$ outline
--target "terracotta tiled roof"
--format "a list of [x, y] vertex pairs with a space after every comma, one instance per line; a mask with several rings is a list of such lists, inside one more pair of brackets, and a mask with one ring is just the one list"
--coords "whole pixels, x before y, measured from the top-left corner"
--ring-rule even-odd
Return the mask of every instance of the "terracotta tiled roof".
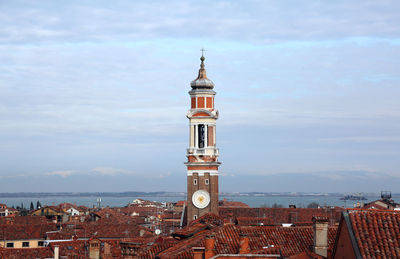
[[[93, 238], [88, 239], [90, 240], [77, 240], [69, 241], [55, 242], [51, 242], [49, 246], [54, 250], [54, 246], [59, 246], [59, 252], [60, 256], [66, 256], [69, 258], [89, 258], [89, 244]], [[95, 240], [102, 243], [102, 248], [101, 250], [102, 254], [102, 258], [121, 258], [120, 240], [113, 240], [103, 239], [99, 240], [97, 239]], [[106, 243], [111, 247], [109, 257], [104, 257], [104, 248], [103, 248]]]
[[11, 217], [0, 217], [0, 225], [4, 224], [27, 225], [33, 225], [48, 224], [49, 221], [43, 216], [16, 216], [16, 217], [9, 218]]
[[53, 231], [57, 229], [55, 225], [50, 223], [49, 224], [41, 225], [0, 225], [0, 240], [16, 240], [39, 239], [44, 239], [46, 236], [46, 232], [51, 231]]
[[134, 212], [139, 214], [139, 216], [145, 216], [156, 215], [157, 213], [161, 213], [163, 210], [159, 208], [153, 207], [143, 207], [135, 206], [132, 206], [128, 207], [120, 208], [120, 212], [125, 214], [131, 216]]
[[400, 212], [391, 211], [361, 210], [350, 210], [348, 214], [354, 235], [356, 239], [361, 255], [365, 258], [400, 258]]
[[[173, 235], [184, 238], [172, 246], [156, 255], [161, 258], [193, 258], [192, 247], [205, 247], [205, 237], [210, 234], [214, 234], [216, 239], [215, 246], [216, 254], [236, 254], [239, 250], [239, 234], [243, 233], [247, 235], [249, 239], [250, 253], [260, 253], [260, 251], [269, 252], [263, 248], [267, 247], [274, 248], [271, 253], [276, 254], [276, 249], [279, 248], [280, 253], [285, 257], [299, 254], [310, 249], [313, 243], [314, 234], [312, 226], [293, 227], [251, 226], [239, 226], [230, 224], [226, 225], [217, 224], [213, 225], [203, 221], [199, 218], [200, 221], [194, 221], [188, 226]], [[330, 250], [333, 246], [337, 228], [332, 226], [328, 231], [328, 239]]]
[[175, 205], [175, 206], [179, 206], [182, 207], [185, 203], [186, 205], [186, 201], [180, 200], [182, 201], [177, 201]]
[[163, 251], [177, 243], [177, 240], [174, 239], [169, 237], [167, 238], [163, 237], [159, 237], [155, 239], [154, 238], [139, 240], [137, 238], [133, 239], [123, 239], [120, 244], [122, 249], [122, 247], [129, 247], [133, 245], [133, 246], [137, 248], [138, 247], [140, 248], [138, 252], [138, 258], [145, 259], [153, 259], [159, 252]]
[[235, 223], [236, 224], [242, 226], [255, 226], [266, 225], [264, 226], [271, 225], [275, 225], [273, 221], [269, 218], [265, 218], [249, 217], [237, 217]]
[[[248, 234], [250, 242], [250, 248], [253, 250], [259, 247], [273, 245], [281, 249], [282, 256], [286, 257], [297, 254], [310, 249], [313, 243], [314, 237], [314, 233], [312, 227], [265, 227], [262, 226], [258, 227], [242, 227], [241, 230], [244, 233]], [[332, 227], [328, 229], [328, 246], [332, 250], [334, 243], [337, 227]]]
[[211, 225], [217, 226], [221, 226], [224, 225], [224, 221], [223, 221], [222, 217], [219, 216], [212, 213], [208, 213], [191, 222], [189, 225], [189, 226], [193, 226], [198, 224], [199, 223]]
[[74, 241], [53, 242], [51, 242], [49, 246], [54, 252], [54, 246], [59, 246], [59, 255], [62, 256], [69, 256], [69, 258], [75, 258], [71, 256], [80, 256], [78, 255], [84, 256], [86, 251], [86, 255], [89, 252], [85, 250], [85, 247], [87, 247], [88, 242], [84, 240], [76, 240]]
[[225, 199], [221, 201], [219, 201], [219, 207], [222, 208], [250, 208], [249, 205], [246, 204], [242, 202], [234, 201], [229, 201]]
[[290, 256], [289, 259], [324, 259], [325, 257], [319, 255], [313, 252], [309, 251], [305, 251], [301, 253], [296, 255]]
[[92, 222], [77, 223], [73, 224], [67, 223], [62, 225], [62, 230], [58, 232], [52, 233], [48, 233], [48, 238], [53, 240], [61, 238], [62, 239], [70, 239], [73, 235], [77, 235], [80, 238], [86, 238], [90, 237], [95, 234], [99, 238], [127, 238], [143, 236], [144, 237], [153, 235], [149, 229], [142, 227], [136, 224], [133, 220], [130, 222], [113, 221], [111, 220], [102, 222], [104, 221], [98, 220], [100, 221]]
[[328, 217], [329, 221], [328, 222], [332, 225], [339, 222], [343, 209], [339, 207], [332, 208], [267, 208], [219, 208], [219, 215], [223, 218], [225, 222], [235, 223], [237, 218], [242, 217], [249, 217], [262, 219], [267, 219], [276, 224], [288, 223], [292, 223], [311, 222], [314, 215], [315, 216], [323, 216]]
[[13, 248], [1, 248], [0, 246], [0, 259], [12, 259], [31, 258], [40, 259], [49, 258], [53, 258], [53, 252], [50, 247], [36, 248], [23, 248], [19, 249]]
[[83, 211], [89, 211], [89, 208], [85, 206], [81, 205], [82, 206], [78, 206], [78, 210]]
[[207, 214], [193, 221], [187, 226], [184, 228], [173, 233], [172, 236], [181, 238], [185, 238], [190, 237], [202, 231], [211, 229], [224, 224], [222, 218], [214, 214], [210, 213]]
[[104, 208], [106, 209], [103, 209], [94, 213], [100, 217], [101, 217], [101, 221], [108, 222], [117, 223], [124, 223], [122, 222], [129, 223], [134, 222], [134, 219], [131, 217], [126, 215], [120, 211], [108, 208]]
[[62, 209], [76, 208], [75, 209], [78, 207], [76, 205], [69, 203], [68, 203], [64, 202], [66, 203], [61, 203], [56, 206]]

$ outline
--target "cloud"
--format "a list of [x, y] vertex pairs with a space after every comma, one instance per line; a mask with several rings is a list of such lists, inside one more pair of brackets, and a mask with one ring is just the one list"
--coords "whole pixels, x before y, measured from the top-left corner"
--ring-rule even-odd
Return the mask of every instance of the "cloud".
[[374, 1], [338, 1], [327, 3], [311, 2], [303, 2], [293, 3], [270, 1], [236, 1], [231, 3], [210, 1], [203, 2], [191, 1], [187, 2], [171, 1], [167, 3], [163, 1], [151, 2], [122, 1], [114, 5], [108, 3], [71, 1], [56, 5], [49, 1], [44, 1], [36, 5], [13, 1], [1, 4], [4, 11], [0, 17], [0, 21], [3, 26], [0, 30], [1, 42], [15, 43], [64, 41], [71, 42], [83, 41], [88, 42], [114, 40], [125, 41], [129, 40], [166, 38], [164, 37], [181, 38], [205, 37], [217, 40], [222, 38], [233, 40], [263, 42], [285, 41], [292, 39], [306, 40], [311, 39], [334, 39], [344, 37], [370, 35], [385, 37], [399, 36], [399, 19], [396, 11], [400, 5], [395, 1], [378, 2]]
[[60, 176], [64, 178], [74, 176], [83, 175], [92, 176], [97, 175], [110, 176], [114, 176], [126, 174], [133, 174], [129, 171], [124, 169], [120, 169], [109, 167], [96, 167], [92, 169], [87, 171], [83, 170], [62, 170], [50, 172], [45, 175], [52, 176]]
[[161, 178], [161, 179], [170, 177], [172, 174], [171, 172], [166, 172], [168, 173], [161, 174], [160, 173], [158, 177]]
[[47, 173], [47, 175], [52, 176], [60, 176], [64, 178], [77, 174], [79, 172], [72, 170], [65, 170], [61, 171], [54, 171]]
[[1, 3], [0, 28], [0, 154], [3, 160], [0, 166], [0, 175], [37, 174], [75, 165], [74, 170], [54, 171], [47, 175], [73, 178], [81, 176], [102, 178], [146, 172], [142, 175], [157, 178], [161, 172], [180, 172], [185, 170], [182, 163], [187, 145], [188, 126], [185, 114], [189, 104], [190, 81], [196, 77], [199, 66], [199, 48], [206, 47], [206, 67], [208, 75], [216, 84], [216, 106], [220, 112], [217, 128], [217, 142], [221, 150], [222, 170], [229, 172], [324, 172], [337, 179], [346, 177], [336, 172], [364, 170], [351, 167], [360, 163], [379, 172], [398, 173], [400, 106], [398, 100], [399, 94], [400, 19], [397, 10], [400, 4], [395, 1], [362, 1], [302, 2], [265, 1], [151, 2], [121, 1], [117, 3], [70, 1], [58, 4], [48, 1], [33, 4], [25, 1], [12, 1]]
[[130, 172], [126, 170], [122, 169], [118, 169], [109, 167], [96, 167], [91, 170], [91, 173], [97, 174], [104, 175], [114, 176], [124, 174], [130, 174]]
[[386, 142], [391, 143], [395, 143], [400, 142], [400, 136], [355, 136], [351, 137], [343, 137], [327, 138], [323, 138], [319, 141], [331, 143], [341, 142], [344, 142], [369, 143]]

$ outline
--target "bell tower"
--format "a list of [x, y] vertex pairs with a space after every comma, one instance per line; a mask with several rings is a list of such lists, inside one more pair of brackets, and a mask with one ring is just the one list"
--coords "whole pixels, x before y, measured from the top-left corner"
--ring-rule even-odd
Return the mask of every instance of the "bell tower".
[[218, 162], [219, 151], [216, 147], [216, 121], [218, 118], [218, 112], [214, 106], [214, 98], [217, 93], [213, 90], [214, 84], [211, 80], [207, 78], [204, 62], [205, 58], [202, 54], [201, 61], [198, 77], [190, 83], [192, 89], [189, 93], [191, 101], [191, 107], [187, 114], [189, 121], [189, 147], [187, 150], [187, 160], [186, 164], [187, 168], [187, 224], [209, 212], [218, 214], [218, 167], [222, 163]]

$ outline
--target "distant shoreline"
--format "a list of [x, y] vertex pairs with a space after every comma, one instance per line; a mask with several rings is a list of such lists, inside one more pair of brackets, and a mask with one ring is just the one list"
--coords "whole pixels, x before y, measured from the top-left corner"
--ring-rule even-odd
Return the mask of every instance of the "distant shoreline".
[[[187, 192], [18, 192], [16, 193], [0, 193], [0, 198], [32, 198], [55, 197], [185, 197]], [[279, 192], [281, 193], [273, 192], [236, 192], [232, 193], [228, 192], [221, 192], [220, 195], [227, 197], [278, 197], [282, 196], [287, 197], [342, 197], [351, 193], [312, 193], [300, 192], [296, 193], [288, 192]], [[373, 197], [380, 196], [380, 193], [362, 193], [363, 196], [369, 197]], [[400, 197], [400, 193], [393, 193], [391, 197]]]

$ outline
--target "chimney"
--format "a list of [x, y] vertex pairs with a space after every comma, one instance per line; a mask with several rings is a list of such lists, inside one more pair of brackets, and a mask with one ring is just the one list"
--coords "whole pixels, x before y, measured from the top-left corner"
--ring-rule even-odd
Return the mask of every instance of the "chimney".
[[54, 259], [59, 259], [59, 247], [60, 246], [56, 245], [54, 247]]
[[313, 221], [314, 241], [314, 253], [315, 253], [322, 256], [327, 257], [328, 249], [328, 218], [326, 217], [319, 217], [315, 216], [317, 217], [313, 217]]
[[239, 236], [239, 246], [240, 246], [239, 250], [239, 254], [248, 254], [250, 250], [249, 245], [249, 239], [247, 235], [248, 234], [241, 233]]
[[203, 247], [192, 247], [193, 255], [194, 255], [193, 259], [204, 259], [204, 252], [205, 248]]
[[214, 256], [215, 256], [215, 248], [214, 250], [215, 244], [215, 235], [211, 234], [212, 235], [207, 235], [205, 241], [205, 259], [208, 259]]

